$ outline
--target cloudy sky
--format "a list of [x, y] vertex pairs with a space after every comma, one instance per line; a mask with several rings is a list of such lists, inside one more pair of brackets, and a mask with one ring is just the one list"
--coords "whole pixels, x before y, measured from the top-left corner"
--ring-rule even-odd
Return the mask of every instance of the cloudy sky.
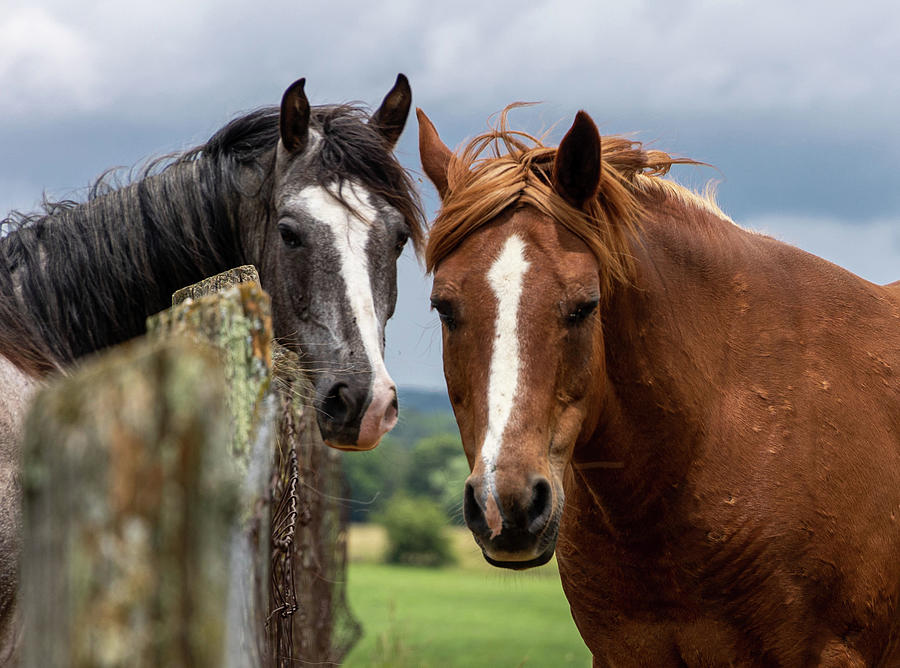
[[[596, 0], [449, 2], [313, 0], [158, 0], [130, 3], [101, 0], [1, 0], [0, 21], [0, 210], [31, 209], [43, 194], [69, 196], [110, 166], [135, 164], [148, 156], [197, 144], [237, 113], [278, 101], [286, 85], [304, 75], [312, 103], [359, 100], [375, 106], [401, 71], [411, 79], [415, 100], [431, 117], [451, 147], [485, 128], [486, 118], [515, 99], [544, 102], [512, 120], [534, 134], [559, 123], [557, 140], [579, 107], [589, 112], [605, 133], [631, 132], [660, 148], [714, 164], [716, 169], [680, 168], [674, 176], [692, 187], [717, 179], [720, 206], [738, 221], [823, 256], [879, 283], [900, 278], [900, 5], [893, 0], [790, 2], [725, 0], [604, 2]], [[442, 387], [439, 329], [426, 304], [430, 283], [413, 257], [401, 258], [400, 304], [388, 334], [388, 367], [403, 386]], [[402, 163], [419, 174], [413, 119], [398, 148]], [[422, 183], [431, 215], [436, 202], [430, 184]]]

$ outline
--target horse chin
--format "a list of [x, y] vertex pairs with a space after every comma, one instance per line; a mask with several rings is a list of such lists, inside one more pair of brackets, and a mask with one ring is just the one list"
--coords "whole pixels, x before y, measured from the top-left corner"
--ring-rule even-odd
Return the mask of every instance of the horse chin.
[[[544, 565], [553, 557], [558, 539], [559, 524], [562, 506], [560, 504], [538, 535], [530, 539], [520, 531], [506, 534], [507, 528], [499, 536], [492, 538], [473, 532], [473, 536], [477, 545], [481, 548], [483, 556], [489, 564], [496, 567], [514, 570], [524, 570]], [[538, 555], [530, 558], [516, 559], [518, 555], [533, 555], [536, 551]], [[487, 547], [494, 553], [493, 557], [489, 555]]]
[[332, 448], [343, 451], [368, 451], [373, 449], [380, 443], [380, 439], [379, 439], [372, 443], [361, 443], [347, 444], [339, 443], [329, 440], [324, 440], [326, 445]]
[[488, 563], [493, 566], [503, 568], [514, 570], [524, 570], [544, 565], [550, 561], [555, 551], [555, 543], [549, 546], [543, 553], [533, 559], [521, 561], [506, 561], [493, 559], [482, 549], [483, 556]]

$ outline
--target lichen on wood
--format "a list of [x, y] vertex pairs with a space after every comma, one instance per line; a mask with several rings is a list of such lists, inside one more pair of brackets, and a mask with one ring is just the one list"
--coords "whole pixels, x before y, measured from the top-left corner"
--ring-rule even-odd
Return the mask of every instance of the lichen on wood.
[[196, 299], [210, 294], [222, 292], [241, 283], [252, 283], [261, 284], [258, 273], [254, 265], [243, 265], [207, 278], [195, 284], [180, 289], [173, 294], [172, 306], [176, 306], [189, 299]]
[[205, 293], [194, 285], [190, 289], [195, 296], [148, 319], [148, 333], [152, 336], [163, 337], [180, 332], [213, 345], [222, 357], [234, 429], [233, 436], [233, 453], [246, 465], [249, 459], [249, 445], [252, 441], [254, 425], [259, 424], [262, 401], [270, 387], [272, 363], [272, 325], [270, 299], [257, 283], [221, 280], [206, 283], [204, 289], [209, 290], [218, 285], [231, 284], [221, 292]]

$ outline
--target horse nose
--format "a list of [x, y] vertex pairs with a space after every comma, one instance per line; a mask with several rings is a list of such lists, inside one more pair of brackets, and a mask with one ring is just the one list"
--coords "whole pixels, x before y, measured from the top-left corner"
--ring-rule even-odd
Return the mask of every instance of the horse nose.
[[465, 482], [465, 487], [463, 509], [464, 520], [468, 528], [476, 535], [483, 535], [489, 533], [490, 530], [485, 515], [485, 511], [483, 506], [479, 501], [480, 494], [476, 493], [474, 485], [471, 478]]
[[361, 420], [357, 443], [358, 449], [370, 449], [375, 447], [379, 442], [382, 436], [394, 427], [398, 419], [398, 404], [396, 388], [392, 381], [384, 383], [376, 383], [372, 393], [372, 399]]
[[356, 449], [360, 418], [360, 414], [368, 396], [368, 386], [357, 386], [351, 382], [339, 379], [331, 382], [318, 392], [316, 403], [318, 425], [323, 439], [328, 445], [342, 449]]
[[463, 510], [465, 523], [472, 532], [483, 539], [490, 540], [502, 549], [510, 551], [522, 549], [543, 533], [552, 517], [552, 488], [547, 478], [541, 475], [533, 475], [522, 489], [499, 494], [492, 484], [490, 490], [483, 490], [483, 479], [479, 476], [470, 476], [465, 485]]
[[398, 405], [396, 388], [390, 378], [378, 377], [372, 385], [355, 383], [353, 379], [339, 379], [328, 385], [328, 389], [319, 393], [317, 403], [317, 419], [322, 437], [328, 445], [341, 449], [366, 450], [374, 448], [384, 434], [396, 424], [398, 416]]

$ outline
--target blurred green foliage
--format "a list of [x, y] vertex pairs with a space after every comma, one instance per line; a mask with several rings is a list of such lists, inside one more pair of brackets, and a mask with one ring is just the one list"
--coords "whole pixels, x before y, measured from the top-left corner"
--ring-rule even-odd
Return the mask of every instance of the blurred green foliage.
[[385, 560], [388, 563], [432, 567], [438, 567], [455, 563], [455, 558], [449, 537], [445, 531], [447, 523], [446, 516], [438, 505], [429, 499], [410, 497], [399, 493], [389, 501], [380, 519], [387, 532], [388, 545]]
[[463, 486], [469, 471], [456, 424], [444, 392], [400, 391], [400, 422], [378, 447], [368, 452], [352, 452], [343, 454], [343, 467], [349, 490], [351, 522], [370, 522], [383, 513], [393, 496], [402, 495], [429, 500], [440, 509], [445, 523], [462, 524]]

